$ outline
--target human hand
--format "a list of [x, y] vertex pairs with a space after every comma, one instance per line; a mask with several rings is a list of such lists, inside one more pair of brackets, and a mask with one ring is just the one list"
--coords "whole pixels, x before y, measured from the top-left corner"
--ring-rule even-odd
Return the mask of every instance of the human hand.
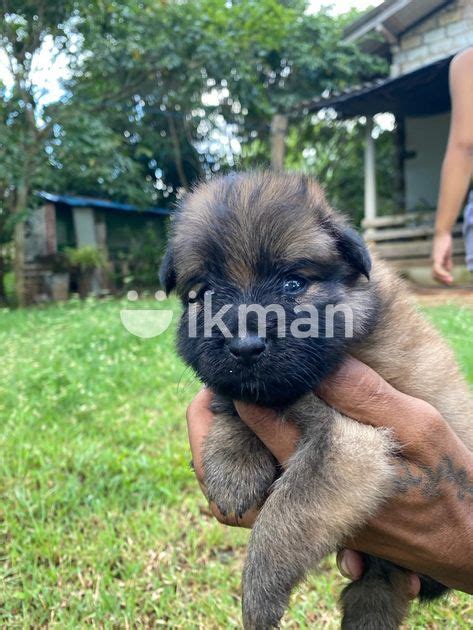
[[[294, 424], [281, 421], [277, 416], [274, 411], [255, 406], [257, 412], [247, 424], [249, 425], [276, 457], [279, 462], [285, 462], [294, 451], [300, 435], [298, 428]], [[189, 441], [192, 455], [192, 464], [197, 480], [204, 495], [207, 499], [207, 491], [204, 480], [204, 472], [202, 458], [202, 445], [213, 424], [213, 413], [209, 410], [213, 395], [210, 389], [202, 389], [195, 397], [187, 409], [187, 420]], [[225, 516], [221, 514], [215, 503], [209, 501], [209, 507], [212, 513], [219, 522], [227, 525], [251, 528], [260, 511], [256, 509], [250, 510], [236, 521], [233, 515]], [[257, 428], [253, 425], [259, 424]]]
[[[362, 557], [354, 551], [363, 552], [387, 559], [414, 572], [428, 575], [448, 586], [473, 593], [473, 456], [431, 405], [397, 391], [366, 365], [350, 358], [335, 375], [326, 380], [316, 394], [347, 415], [366, 424], [391, 427], [403, 451], [396, 461], [399, 471], [398, 492], [366, 526], [352, 539], [346, 542], [351, 551], [339, 554], [339, 564], [345, 573], [356, 580], [363, 572]], [[281, 421], [273, 410], [238, 402], [236, 406], [240, 417], [260, 438], [283, 466], [294, 450], [299, 436], [297, 427]], [[200, 446], [212, 423], [212, 415], [208, 409], [212, 394], [204, 389], [192, 403], [188, 414], [190, 438], [197, 476], [202, 478]], [[246, 516], [239, 525], [250, 526], [258, 514], [256, 510]], [[419, 589], [419, 579], [413, 574], [411, 581], [411, 593], [414, 597]], [[214, 513], [221, 522], [227, 522], [212, 505]]]
[[432, 253], [432, 274], [435, 279], [445, 284], [450, 285], [453, 283], [453, 278], [452, 274], [453, 266], [453, 240], [451, 232], [443, 232], [435, 235], [434, 237]]
[[[329, 404], [351, 417], [366, 424], [391, 428], [401, 447], [401, 455], [396, 459], [399, 472], [398, 492], [378, 514], [347, 544], [351, 548], [339, 552], [337, 561], [342, 573], [353, 579], [361, 577], [363, 570], [363, 557], [356, 550], [384, 558], [418, 573], [425, 574], [448, 586], [473, 594], [473, 456], [435, 409], [425, 402], [398, 392], [372, 370], [360, 362], [350, 359], [331, 379], [327, 379], [317, 393]], [[417, 594], [420, 584], [414, 574], [411, 578], [412, 595]]]

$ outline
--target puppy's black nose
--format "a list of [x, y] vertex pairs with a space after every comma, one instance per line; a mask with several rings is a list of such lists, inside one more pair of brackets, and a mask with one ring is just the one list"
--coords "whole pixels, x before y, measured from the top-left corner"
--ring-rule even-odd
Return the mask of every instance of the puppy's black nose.
[[266, 344], [265, 340], [258, 336], [254, 335], [248, 335], [242, 338], [236, 337], [228, 339], [228, 348], [233, 356], [243, 363], [250, 364], [256, 362], [265, 349], [266, 348]]

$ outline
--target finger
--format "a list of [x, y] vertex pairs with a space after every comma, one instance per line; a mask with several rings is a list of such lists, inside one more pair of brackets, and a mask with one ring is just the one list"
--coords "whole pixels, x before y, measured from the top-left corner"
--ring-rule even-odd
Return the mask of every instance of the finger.
[[209, 432], [213, 422], [213, 415], [210, 409], [210, 404], [213, 396], [211, 390], [207, 389], [202, 389], [196, 396], [189, 406], [187, 412], [187, 423], [189, 440], [192, 456], [193, 466], [197, 477], [202, 486], [203, 475], [202, 454], [202, 444]]
[[235, 406], [240, 417], [247, 425], [259, 438], [282, 465], [284, 466], [290, 457], [294, 453], [298, 441], [300, 437], [300, 431], [296, 425], [285, 421], [280, 417], [276, 411], [252, 404], [235, 401]]
[[419, 575], [410, 572], [409, 577], [409, 590], [408, 592], [410, 599], [415, 599], [419, 595], [421, 587], [421, 583]]
[[452, 275], [447, 271], [442, 264], [438, 262], [434, 262], [433, 269], [433, 275], [436, 279], [445, 284], [451, 284], [453, 280]]
[[439, 265], [438, 266], [434, 266], [433, 271], [433, 277], [439, 281], [445, 284], [449, 284], [452, 280], [451, 276], [444, 268]]
[[330, 405], [357, 421], [377, 427], [387, 427], [392, 429], [397, 439], [407, 452], [413, 450], [419, 455], [419, 445], [426, 443], [425, 436], [434, 429], [445, 424], [437, 412], [430, 404], [402, 393], [395, 389], [373, 370], [365, 364], [353, 358], [349, 357], [335, 374], [328, 378], [317, 388], [316, 393]]
[[339, 571], [343, 576], [352, 580], [358, 580], [362, 575], [364, 571], [364, 565], [362, 553], [348, 549], [342, 549], [337, 554], [336, 560]]
[[[348, 549], [343, 549], [338, 552], [336, 560], [339, 571], [345, 577], [353, 581], [360, 579], [364, 572], [364, 566], [363, 555], [359, 552]], [[409, 572], [407, 583], [408, 595], [410, 599], [416, 598], [420, 592], [421, 584], [419, 576], [417, 574]]]
[[[187, 419], [188, 433], [192, 456], [192, 464], [200, 487], [203, 494], [207, 497], [207, 490], [204, 480], [202, 457], [202, 444], [209, 432], [214, 419], [210, 407], [213, 395], [210, 389], [203, 389], [196, 396], [189, 406], [187, 412]], [[223, 515], [214, 502], [209, 502], [209, 508], [216, 519], [223, 524], [233, 526], [251, 528], [259, 512], [256, 508], [248, 511], [240, 517], [236, 515]]]

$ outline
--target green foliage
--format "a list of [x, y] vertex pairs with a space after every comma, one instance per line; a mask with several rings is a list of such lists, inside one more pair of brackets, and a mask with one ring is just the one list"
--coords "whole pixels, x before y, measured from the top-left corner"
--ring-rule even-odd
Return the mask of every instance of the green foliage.
[[83, 246], [78, 248], [65, 248], [65, 255], [71, 267], [80, 269], [79, 270], [83, 273], [98, 269], [104, 266], [106, 262], [106, 259], [103, 251], [93, 246]]
[[[248, 532], [222, 526], [212, 519], [190, 468], [184, 409], [200, 386], [174, 353], [174, 328], [156, 339], [143, 340], [129, 335], [120, 323], [120, 309], [132, 307], [126, 301], [88, 301], [0, 313], [0, 416], [2, 420], [0, 492], [0, 625], [5, 628], [85, 628], [150, 628], [155, 627], [215, 630], [240, 627], [240, 578]], [[285, 628], [339, 628], [338, 598], [343, 582], [331, 558], [293, 597]], [[458, 593], [427, 607], [414, 606], [409, 628], [469, 629], [470, 596]], [[473, 383], [472, 311], [452, 306], [429, 309], [429, 313], [447, 335]], [[156, 301], [139, 301], [138, 308], [156, 308]], [[177, 301], [168, 301], [161, 306], [178, 310]]]
[[48, 116], [41, 123], [40, 118], [39, 103], [40, 95], [32, 77], [32, 69], [38, 53], [48, 37], [57, 52], [67, 50], [73, 29], [69, 20], [73, 12], [73, 2], [68, 0], [54, 4], [46, 0], [4, 0], [0, 17], [0, 48], [8, 61], [13, 83], [11, 91], [0, 85], [0, 125], [2, 129], [0, 136], [0, 196], [6, 207], [14, 206], [18, 192], [23, 186], [29, 188], [39, 184], [47, 166], [47, 159], [45, 151], [45, 142], [51, 132], [52, 126]]
[[58, 107], [54, 136], [48, 143], [49, 159], [51, 167], [45, 176], [42, 187], [47, 190], [87, 196], [107, 198], [140, 206], [149, 206], [156, 202], [151, 183], [147, 180], [139, 162], [127, 153], [123, 135], [110, 127], [104, 116], [95, 116], [84, 108], [76, 111], [76, 105], [69, 104]]
[[4, 274], [3, 279], [3, 292], [6, 298], [7, 304], [12, 307], [16, 306], [15, 287], [15, 280], [13, 271], [9, 271]]
[[217, 3], [219, 7], [213, 17], [218, 24], [218, 30], [225, 33], [224, 48], [226, 52], [218, 59], [220, 66], [224, 70], [232, 105], [235, 98], [247, 110], [249, 120], [268, 123], [269, 118], [275, 113], [293, 114], [299, 118], [302, 112], [301, 103], [328, 89], [339, 89], [369, 76], [385, 73], [387, 69], [384, 61], [364, 54], [356, 46], [342, 42], [344, 21], [336, 18], [323, 11], [316, 14], [305, 13], [307, 2], [281, 2], [277, 0], [248, 0], [231, 4]]
[[[68, 50], [72, 28], [71, 19], [73, 10], [73, 2], [68, 0], [56, 3], [45, 0], [4, 0], [0, 16], [0, 54], [8, 63], [12, 84], [8, 90], [0, 82], [0, 245], [8, 243], [17, 232], [17, 248], [22, 241], [18, 236], [21, 232], [21, 226], [28, 213], [38, 202], [33, 193], [35, 187], [42, 188], [48, 168], [47, 141], [52, 132], [53, 120], [44, 114], [41, 121], [40, 91], [34, 83], [32, 74], [35, 62], [44, 43], [49, 41], [57, 53]], [[9, 269], [10, 261], [0, 246], [0, 288], [3, 284], [3, 274]], [[19, 282], [18, 302], [23, 303], [23, 283]], [[17, 262], [23, 258], [23, 253], [18, 251]], [[23, 274], [17, 273], [15, 277], [18, 281]]]
[[130, 243], [130, 247], [126, 257], [129, 269], [129, 273], [125, 283], [134, 289], [147, 288], [155, 288], [158, 281], [158, 272], [161, 259], [165, 249], [165, 237], [164, 233], [158, 234], [155, 229], [148, 227], [140, 233], [140, 238], [132, 237]]
[[[78, 5], [85, 54], [68, 86], [71, 96], [63, 111], [81, 112], [82, 122], [67, 113], [51, 146], [52, 157], [62, 168], [56, 177], [70, 190], [86, 186], [90, 194], [99, 194], [101, 190], [120, 198], [129, 190], [136, 204], [148, 197], [160, 204], [174, 198], [179, 187], [188, 187], [195, 179], [211, 172], [229, 168], [236, 162], [245, 168], [250, 162], [239, 158], [234, 147], [222, 145], [230, 134], [245, 144], [258, 139], [265, 150], [260, 163], [268, 162], [267, 147], [271, 117], [276, 113], [288, 113], [295, 125], [306, 117], [300, 104], [327, 89], [341, 88], [349, 83], [387, 71], [384, 62], [365, 55], [352, 45], [341, 43], [343, 19], [336, 19], [323, 12], [312, 16], [305, 12], [307, 2], [282, 2], [278, 0], [243, 0], [229, 3], [222, 0], [184, 0], [180, 2], [114, 2]], [[73, 177], [79, 164], [82, 172]]]
[[[17, 189], [27, 183], [28, 206], [32, 201], [31, 192], [36, 187], [112, 198], [141, 206], [169, 203], [181, 186], [188, 187], [195, 179], [239, 162], [243, 167], [250, 164], [251, 147], [239, 161], [235, 146], [221, 144], [230, 133], [244, 143], [259, 141], [265, 152], [259, 152], [259, 163], [267, 162], [267, 145], [270, 120], [274, 113], [288, 113], [294, 125], [305, 118], [300, 104], [327, 89], [340, 88], [352, 82], [385, 71], [383, 63], [340, 41], [345, 18], [334, 18], [325, 13], [307, 14], [305, 1], [253, 0], [183, 0], [177, 3], [154, 0], [92, 3], [82, 0], [59, 3], [24, 1], [5, 4], [1, 43], [15, 69], [15, 89], [10, 93], [4, 92], [0, 100], [6, 133], [0, 143], [4, 156], [0, 169], [0, 183], [4, 177], [3, 189], [13, 204]], [[53, 37], [57, 51], [67, 51], [71, 72], [62, 101], [42, 108], [31, 77], [31, 62], [47, 37]]]
[[[325, 188], [328, 199], [334, 206], [350, 215], [355, 224], [360, 225], [364, 212], [364, 163], [365, 125], [356, 121], [340, 121], [311, 116], [292, 131], [289, 137], [286, 165], [289, 169], [302, 171], [316, 176]], [[377, 130], [379, 134], [376, 140], [376, 171], [379, 216], [395, 214], [397, 210], [394, 191], [396, 166], [394, 138], [392, 132]]]
[[[287, 165], [296, 166], [298, 145], [310, 142], [304, 103], [327, 89], [337, 89], [386, 71], [386, 64], [341, 41], [347, 17], [334, 18], [325, 11], [309, 15], [305, 0], [172, 0], [100, 0], [68, 0], [54, 3], [47, 0], [9, 0], [3, 4], [0, 26], [0, 47], [12, 70], [13, 88], [0, 87], [0, 240], [10, 241], [14, 228], [39, 201], [34, 193], [39, 189], [110, 198], [142, 207], [171, 204], [197, 180], [234, 167], [247, 168], [268, 164], [270, 119], [277, 113], [289, 116], [292, 146]], [[32, 68], [45, 43], [52, 43], [55, 54], [64, 53], [69, 61], [69, 76], [63, 82], [64, 94], [58, 102], [47, 103], [35, 84]], [[314, 170], [324, 176], [338, 203], [339, 185], [345, 183], [344, 190], [359, 188], [356, 165], [361, 144], [355, 132], [349, 141], [354, 154], [344, 178], [328, 166], [328, 159], [339, 163], [349, 149], [334, 141], [327, 142], [325, 152], [318, 147]]]

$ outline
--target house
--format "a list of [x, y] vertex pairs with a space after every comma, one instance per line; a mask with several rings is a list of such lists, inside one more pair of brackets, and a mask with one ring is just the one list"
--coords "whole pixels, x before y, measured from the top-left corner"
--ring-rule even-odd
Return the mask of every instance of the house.
[[41, 203], [27, 219], [25, 227], [25, 254], [23, 279], [26, 302], [30, 304], [45, 300], [66, 298], [69, 293], [78, 289], [78, 277], [64, 266], [64, 257], [60, 254], [71, 248], [76, 250], [86, 247], [93, 248], [100, 252], [105, 264], [92, 275], [90, 290], [95, 294], [107, 293], [123, 287], [125, 278], [133, 273], [133, 266], [143, 268], [144, 257], [150, 256], [153, 276], [157, 278], [157, 268], [160, 255], [165, 243], [167, 218], [172, 213], [166, 208], [153, 208], [139, 209], [131, 205], [100, 199], [40, 192], [39, 196]]
[[[367, 240], [373, 243], [380, 255], [392, 261], [403, 274], [421, 282], [430, 282], [430, 267], [429, 260], [441, 165], [447, 141], [450, 119], [450, 100], [448, 84], [449, 63], [456, 53], [473, 45], [473, 0], [385, 0], [382, 4], [363, 15], [345, 29], [346, 42], [357, 42], [364, 51], [383, 56], [389, 61], [390, 77], [349, 88], [341, 93], [325, 94], [309, 103], [308, 109], [313, 112], [332, 107], [340, 118], [366, 117], [364, 229]], [[398, 175], [393, 183], [393, 193], [398, 201], [398, 213], [394, 216], [378, 216], [376, 192], [376, 144], [372, 133], [374, 115], [391, 112], [396, 120], [397, 171]], [[454, 230], [454, 258], [458, 280], [465, 276], [464, 249], [460, 222]]]

